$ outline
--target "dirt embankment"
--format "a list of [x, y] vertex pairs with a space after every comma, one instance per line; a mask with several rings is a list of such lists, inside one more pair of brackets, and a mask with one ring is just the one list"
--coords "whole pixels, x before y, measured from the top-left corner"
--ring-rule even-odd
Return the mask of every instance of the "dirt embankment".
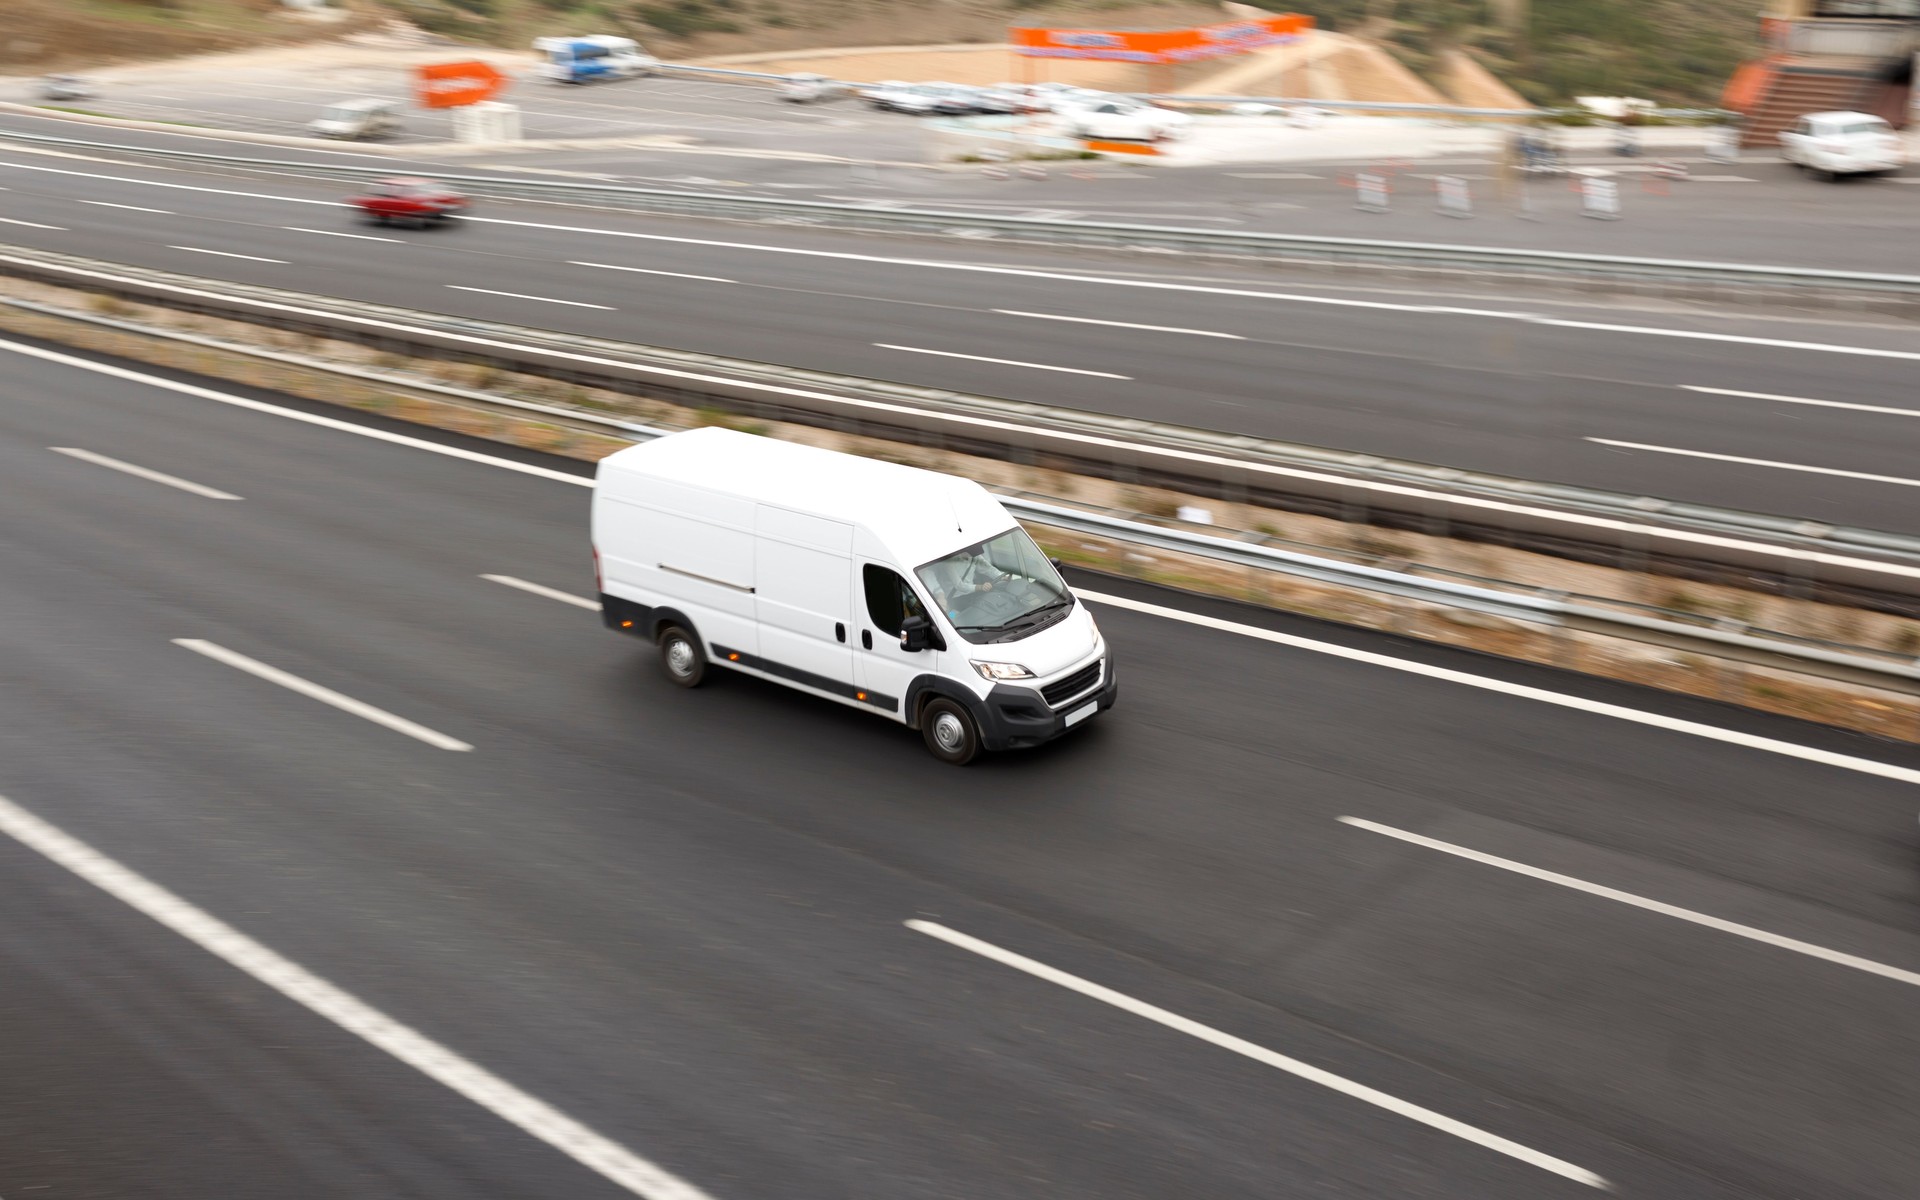
[[109, 0], [0, 0], [0, 75], [93, 69], [104, 63], [150, 61], [258, 47], [330, 40], [372, 28], [388, 18], [383, 14], [357, 3], [311, 15], [287, 9], [279, 0], [170, 0], [148, 4], [114, 3]]

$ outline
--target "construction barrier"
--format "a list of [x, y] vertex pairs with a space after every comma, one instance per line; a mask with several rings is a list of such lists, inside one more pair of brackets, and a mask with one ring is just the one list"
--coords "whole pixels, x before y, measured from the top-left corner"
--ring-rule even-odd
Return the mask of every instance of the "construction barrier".
[[1439, 176], [1434, 179], [1436, 195], [1436, 210], [1443, 215], [1464, 219], [1473, 217], [1470, 186], [1464, 178], [1452, 176]]
[[1582, 199], [1582, 216], [1608, 220], [1619, 219], [1621, 212], [1617, 180], [1612, 178], [1593, 175], [1579, 177], [1576, 184]]
[[1352, 176], [1352, 185], [1355, 190], [1355, 208], [1364, 212], [1384, 213], [1389, 210], [1390, 189], [1387, 177], [1372, 173], [1360, 173]]

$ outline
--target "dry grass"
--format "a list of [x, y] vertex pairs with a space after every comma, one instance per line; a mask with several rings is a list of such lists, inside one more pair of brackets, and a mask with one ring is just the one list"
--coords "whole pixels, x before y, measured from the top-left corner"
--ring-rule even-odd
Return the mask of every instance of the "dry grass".
[[361, 29], [378, 19], [377, 14], [358, 0], [350, 0], [348, 18], [334, 23], [315, 23], [290, 14], [278, 0], [0, 0], [0, 74], [92, 69], [104, 63], [154, 60], [252, 47], [330, 39]]

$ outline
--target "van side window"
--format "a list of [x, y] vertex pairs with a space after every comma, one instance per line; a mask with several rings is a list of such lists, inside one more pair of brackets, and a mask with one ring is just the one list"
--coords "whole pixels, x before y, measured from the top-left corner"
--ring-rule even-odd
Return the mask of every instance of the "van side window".
[[903, 619], [907, 616], [925, 616], [923, 606], [904, 580], [892, 570], [872, 564], [864, 564], [862, 574], [869, 617], [877, 630], [895, 637], [899, 635]]

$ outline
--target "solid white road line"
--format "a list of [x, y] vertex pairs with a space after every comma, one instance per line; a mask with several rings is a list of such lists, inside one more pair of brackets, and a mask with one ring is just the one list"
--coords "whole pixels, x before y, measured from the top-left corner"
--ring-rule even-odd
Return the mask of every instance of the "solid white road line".
[[[1790, 557], [1811, 565], [1834, 566], [1898, 578], [1920, 578], [1920, 567], [1804, 548], [1786, 548], [1757, 541], [1486, 498], [1443, 493], [1420, 487], [1381, 481], [1360, 481], [1315, 470], [1262, 463], [1184, 448], [1147, 447], [1155, 457], [1182, 463], [1248, 469], [1275, 477], [1333, 483], [1374, 493], [1423, 501], [1442, 501], [1487, 512], [1549, 519], [1562, 524], [1624, 532], [1659, 541], [1733, 549], [1779, 558]], [[291, 411], [35, 348], [0, 340], [0, 349], [33, 355], [99, 373], [137, 380], [151, 385], [292, 416]], [[847, 410], [925, 415], [926, 410], [896, 403], [773, 384], [758, 384], [755, 391], [830, 402]], [[507, 465], [506, 461], [336, 421], [336, 427], [362, 435], [418, 446], [444, 454]], [[1050, 431], [1047, 439], [1087, 448], [1141, 450], [1140, 443], [1093, 433]], [[253, 300], [254, 307], [351, 322], [373, 328], [410, 328], [402, 324]], [[944, 412], [944, 421], [967, 428], [1032, 434], [1032, 428], [998, 418]], [[662, 367], [649, 369], [654, 376], [704, 383], [735, 382], [697, 372]], [[513, 344], [469, 334], [442, 334], [466, 344], [492, 348], [509, 347]], [[206, 298], [218, 293], [174, 285], [159, 285], [169, 292]], [[589, 364], [631, 366], [584, 353], [570, 357]], [[564, 479], [561, 473], [516, 463], [507, 468]], [[121, 278], [107, 271], [81, 270], [80, 274], [108, 280]], [[303, 415], [296, 419], [328, 425], [329, 419]], [[579, 486], [593, 486], [590, 479], [570, 478]]]
[[609, 311], [614, 311], [611, 306], [544, 297], [461, 285], [444, 285], [453, 290], [481, 293], [510, 298]]
[[[1098, 285], [1240, 297], [1327, 306], [1447, 315], [1467, 315], [1592, 331], [1688, 339], [1828, 353], [1920, 361], [1920, 351], [1903, 351], [1697, 331], [1551, 318], [1521, 311], [1477, 310], [1201, 285], [1165, 280], [1088, 276], [1024, 267], [905, 258], [656, 234], [468, 215], [462, 222], [576, 233], [743, 251], [868, 262], [934, 270], [948, 270]], [[0, 167], [175, 189], [341, 208], [342, 202], [244, 192], [129, 177], [114, 177], [31, 164], [0, 161]]]
[[1234, 1053], [1549, 1172], [1595, 1188], [1608, 1189], [1611, 1185], [1598, 1174], [1261, 1046], [936, 923], [917, 919], [904, 922], [913, 930]]
[[1310, 639], [1114, 595], [1075, 588], [1075, 595], [1085, 600], [1298, 649], [1606, 717], [1920, 786], [1920, 770], [1815, 748], [1473, 674]]
[[348, 207], [344, 202], [333, 200], [322, 200], [237, 191], [231, 189], [202, 186], [139, 178], [107, 176], [93, 172], [64, 169], [35, 164], [0, 161], [0, 168], [79, 177], [91, 180], [126, 183], [174, 190], [294, 203], [320, 205], [333, 208]]
[[1119, 380], [1127, 380], [1132, 377], [1112, 373], [1011, 360], [899, 345], [874, 343], [874, 347], [899, 351], [961, 359], [1003, 365]]
[[1748, 939], [1914, 986], [1920, 986], [1920, 974], [1719, 918], [1586, 881], [1356, 817], [1343, 816], [1338, 819], [1348, 825], [1472, 861]]
[[280, 227], [286, 231], [297, 232], [361, 240], [405, 244], [404, 239], [363, 234], [332, 230], [322, 230], [299, 227]]
[[[1920, 784], [1920, 771], [1577, 697], [1284, 634], [1252, 626], [1096, 592], [1077, 591], [1085, 599], [1265, 641], [1627, 721], [1902, 782]], [[69, 355], [0, 339], [0, 349], [111, 377], [429, 452], [585, 488], [593, 488], [594, 479], [257, 401]]]
[[198, 639], [172, 639], [177, 645], [346, 712], [444, 750], [465, 752], [474, 749], [471, 745], [388, 712], [213, 643]]
[[530, 593], [579, 607], [596, 611], [600, 611], [601, 605], [596, 601], [577, 596], [536, 583], [510, 576], [494, 574], [481, 574], [481, 578]]
[[160, 215], [174, 215], [172, 211], [133, 205], [92, 200], [80, 200], [81, 203], [102, 207], [150, 213]]
[[1146, 324], [1140, 324], [1071, 316], [1010, 310], [994, 309], [994, 313], [1019, 317], [1096, 325], [1135, 330], [1171, 333], [1236, 340], [1246, 340], [1243, 336], [1230, 333]]
[[208, 498], [223, 500], [241, 500], [240, 496], [79, 448], [67, 447], [49, 447], [54, 452]]
[[736, 284], [736, 280], [704, 275], [641, 268], [621, 265], [576, 261], [569, 261], [571, 265], [628, 272], [726, 284]]
[[0, 349], [114, 378], [195, 397], [449, 457], [481, 462], [507, 470], [584, 487], [593, 487], [593, 479], [392, 432], [209, 389], [37, 347], [0, 339]]
[[262, 984], [421, 1073], [644, 1200], [709, 1200], [701, 1190], [363, 1001], [7, 799], [0, 796], [0, 832], [184, 938]]
[[1731, 455], [1587, 436], [1584, 440], [1601, 445], [1746, 465], [1758, 466], [1897, 485], [1920, 487], [1920, 479], [1907, 478]]
[[1789, 396], [1692, 385], [1678, 385], [1684, 390], [1706, 394], [1771, 401], [1783, 403], [1815, 406], [1920, 418], [1920, 409], [1915, 409]]
[[192, 252], [280, 265], [289, 265], [287, 260], [280, 260], [244, 254], [180, 245], [174, 245], [167, 248]]
[[11, 218], [0, 217], [0, 223], [56, 231], [66, 231], [65, 227], [60, 227], [47, 224]]

